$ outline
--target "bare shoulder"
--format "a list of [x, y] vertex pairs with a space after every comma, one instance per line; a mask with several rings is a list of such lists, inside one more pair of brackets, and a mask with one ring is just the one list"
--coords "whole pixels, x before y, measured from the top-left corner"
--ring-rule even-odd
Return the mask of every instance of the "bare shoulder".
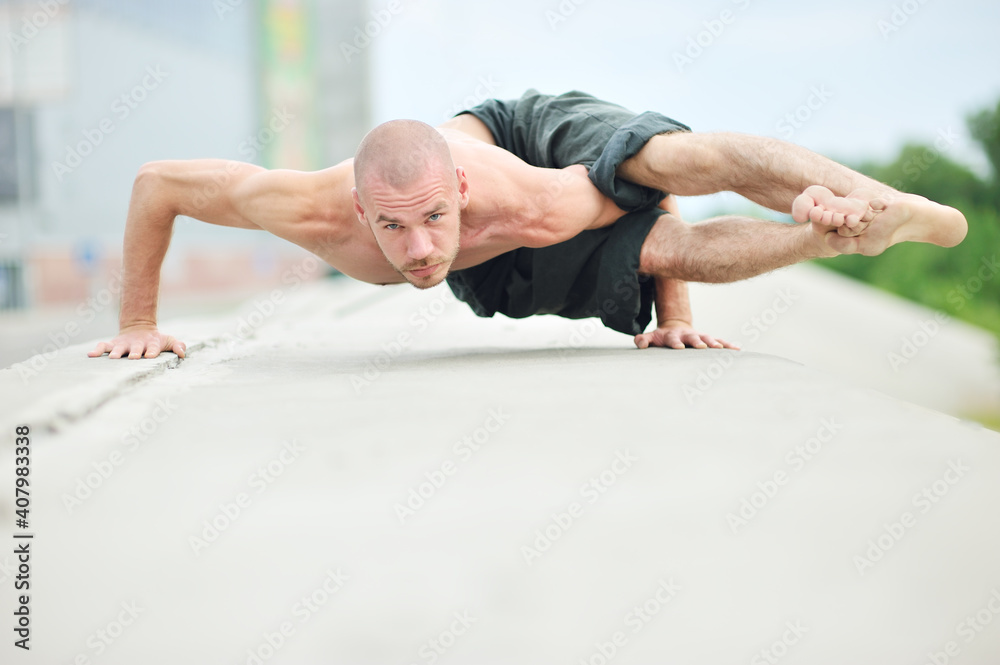
[[471, 139], [496, 146], [495, 139], [486, 124], [473, 115], [467, 113], [456, 116], [441, 124], [436, 128], [448, 139], [462, 140], [464, 138]]
[[588, 170], [584, 165], [570, 165], [563, 168], [548, 168], [533, 166], [509, 151], [481, 141], [448, 138], [455, 165], [464, 169], [469, 182], [470, 202], [462, 223], [471, 227], [468, 231], [523, 247], [543, 247], [571, 238], [581, 231], [610, 224], [624, 213], [610, 200], [601, 194], [587, 176]]

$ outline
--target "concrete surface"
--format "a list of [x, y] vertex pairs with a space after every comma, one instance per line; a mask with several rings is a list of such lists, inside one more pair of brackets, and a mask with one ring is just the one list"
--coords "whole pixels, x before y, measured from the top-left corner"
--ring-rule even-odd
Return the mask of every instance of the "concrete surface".
[[[14, 648], [10, 629], [0, 651], [3, 663], [607, 663], [996, 664], [1000, 653], [1000, 436], [973, 423], [877, 392], [865, 383], [755, 350], [741, 352], [633, 350], [629, 339], [582, 321], [477, 319], [442, 289], [377, 288], [344, 281], [314, 284], [260, 296], [236, 316], [172, 321], [162, 327], [190, 343], [189, 357], [140, 361], [87, 360], [86, 345], [70, 346], [27, 373], [24, 367], [0, 371], [4, 457], [0, 472], [0, 539], [17, 533], [13, 503], [14, 427], [31, 426], [31, 652]], [[727, 319], [720, 290], [701, 294], [699, 319], [738, 332], [756, 302], [773, 307], [772, 282], [755, 280]], [[807, 348], [812, 338], [834, 362], [890, 343], [858, 329], [833, 346], [815, 328], [790, 348]], [[0, 553], [0, 610], [10, 623], [16, 603], [13, 545]], [[780, 324], [808, 315], [811, 273], [783, 272], [804, 290]], [[779, 344], [777, 321], [758, 340]], [[929, 343], [907, 371], [934, 354]]]

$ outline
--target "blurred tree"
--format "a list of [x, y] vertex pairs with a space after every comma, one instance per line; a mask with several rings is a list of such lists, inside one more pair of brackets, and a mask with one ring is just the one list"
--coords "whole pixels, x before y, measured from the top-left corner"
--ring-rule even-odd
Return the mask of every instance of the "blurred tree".
[[987, 109], [974, 114], [969, 117], [967, 123], [971, 134], [981, 145], [993, 168], [993, 192], [995, 204], [1000, 204], [1000, 101], [998, 101], [996, 108], [992, 110]]
[[886, 164], [870, 162], [859, 165], [858, 170], [901, 191], [911, 192], [959, 209], [965, 214], [969, 224], [969, 235], [958, 247], [947, 249], [925, 244], [906, 243], [892, 247], [875, 260], [858, 256], [844, 256], [822, 263], [833, 269], [989, 329], [1000, 337], [1000, 244], [1000, 102], [995, 109], [982, 111], [967, 118], [969, 130], [985, 151], [993, 168], [990, 180], [983, 180], [968, 168], [949, 159], [936, 147], [911, 144], [906, 145], [895, 160]]

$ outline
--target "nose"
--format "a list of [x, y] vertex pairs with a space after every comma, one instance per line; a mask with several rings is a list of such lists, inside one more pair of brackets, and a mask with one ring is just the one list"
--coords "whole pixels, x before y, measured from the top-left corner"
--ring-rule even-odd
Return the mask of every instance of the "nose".
[[408, 258], [415, 261], [419, 261], [424, 259], [431, 255], [433, 251], [433, 244], [427, 230], [422, 228], [416, 228], [411, 231], [408, 240], [407, 254]]

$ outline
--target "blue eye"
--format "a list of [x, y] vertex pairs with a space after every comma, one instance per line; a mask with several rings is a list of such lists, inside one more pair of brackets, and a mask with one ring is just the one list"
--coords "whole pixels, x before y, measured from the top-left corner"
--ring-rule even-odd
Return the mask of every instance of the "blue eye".
[[440, 213], [434, 213], [436, 214], [432, 214], [429, 218], [430, 221], [437, 221], [441, 218], [442, 214]]
[[384, 226], [385, 229], [390, 230], [394, 230], [400, 227], [399, 226], [399, 225], [395, 223], [389, 223]]

